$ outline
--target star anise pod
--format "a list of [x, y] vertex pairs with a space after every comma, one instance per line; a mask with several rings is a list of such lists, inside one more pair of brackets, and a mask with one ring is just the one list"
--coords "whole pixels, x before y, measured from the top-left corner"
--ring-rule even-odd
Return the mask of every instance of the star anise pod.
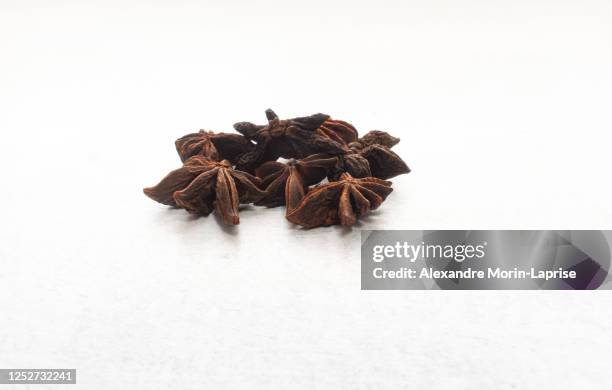
[[350, 149], [343, 155], [334, 156], [336, 160], [336, 163], [333, 168], [329, 170], [328, 177], [332, 182], [338, 180], [343, 173], [347, 173], [356, 178], [370, 177], [372, 174], [368, 160], [358, 151]]
[[234, 128], [249, 139], [257, 143], [254, 150], [243, 155], [237, 162], [237, 168], [249, 172], [253, 172], [255, 168], [268, 161], [276, 161], [279, 157], [288, 158], [304, 158], [315, 153], [342, 154], [349, 143], [357, 140], [357, 131], [348, 123], [331, 119], [327, 114], [317, 114], [309, 116], [284, 120], [280, 120], [274, 111], [269, 109], [265, 111], [269, 123], [264, 126], [259, 126], [249, 122], [240, 122], [235, 124]]
[[401, 174], [409, 173], [410, 169], [402, 159], [388, 147], [378, 144], [375, 144], [362, 148], [351, 147], [345, 154], [336, 156], [337, 161], [333, 169], [331, 169], [328, 175], [329, 179], [333, 181], [337, 180], [342, 173], [346, 172], [357, 178], [373, 176], [382, 179], [388, 179]]
[[295, 209], [287, 215], [287, 219], [293, 223], [309, 228], [339, 224], [346, 226], [353, 226], [359, 217], [371, 210], [377, 209], [392, 191], [391, 182], [372, 177], [362, 178], [353, 178], [350, 174], [346, 173], [337, 181], [319, 185], [311, 189]]
[[386, 132], [378, 130], [372, 130], [356, 141], [350, 143], [348, 148], [345, 148], [345, 153], [336, 156], [337, 162], [334, 168], [330, 171], [328, 176], [330, 180], [334, 181], [338, 179], [342, 173], [346, 172], [350, 174], [354, 177], [360, 178], [372, 176], [383, 179], [387, 179], [402, 174], [410, 172], [410, 170], [404, 161], [395, 153], [390, 150], [391, 147], [399, 143], [400, 139], [392, 136]]
[[175, 143], [176, 149], [180, 157], [183, 162], [193, 156], [199, 155], [217, 161], [225, 159], [234, 163], [244, 154], [250, 151], [254, 148], [254, 144], [243, 136], [238, 134], [219, 133], [215, 133], [211, 131], [201, 130], [199, 132], [188, 134], [176, 140]]
[[410, 169], [400, 156], [395, 153], [387, 146], [376, 144], [368, 146], [359, 151], [359, 155], [366, 159], [368, 162], [372, 176], [382, 179], [388, 179], [401, 174], [406, 174], [410, 172]]
[[388, 133], [384, 131], [378, 130], [372, 130], [361, 137], [356, 141], [349, 144], [350, 148], [356, 150], [360, 150], [368, 146], [376, 144], [384, 146], [391, 148], [400, 142], [400, 139], [392, 136]]
[[225, 224], [239, 224], [238, 207], [240, 203], [251, 203], [261, 198], [265, 193], [259, 189], [260, 179], [249, 174], [233, 169], [229, 161], [225, 160], [220, 162], [214, 161], [202, 156], [193, 156], [186, 161], [182, 167], [171, 172], [165, 177], [156, 186], [144, 189], [144, 193], [157, 202], [172, 206], [181, 207], [192, 213], [207, 216], [215, 209]]
[[301, 200], [304, 196], [308, 186], [318, 183], [325, 178], [331, 168], [335, 166], [336, 162], [336, 157], [324, 154], [316, 154], [300, 160], [291, 160], [286, 163], [273, 161], [267, 162], [256, 169], [256, 175], [262, 179], [262, 188], [266, 188], [266, 195], [254, 204], [257, 205], [275, 207], [285, 205], [288, 214]]

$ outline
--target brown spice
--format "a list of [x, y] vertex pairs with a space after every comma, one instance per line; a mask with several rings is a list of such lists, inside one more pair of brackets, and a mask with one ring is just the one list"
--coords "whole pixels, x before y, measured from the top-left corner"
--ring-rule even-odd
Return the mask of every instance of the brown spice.
[[257, 143], [254, 150], [243, 155], [236, 164], [237, 168], [251, 173], [264, 162], [276, 160], [280, 157], [285, 158], [304, 158], [316, 153], [343, 154], [349, 142], [357, 141], [357, 132], [352, 126], [345, 122], [333, 120], [326, 114], [317, 114], [309, 116], [284, 120], [280, 120], [274, 111], [269, 109], [265, 112], [269, 123], [263, 127], [247, 122], [235, 123], [234, 128], [248, 138]]
[[[383, 180], [411, 171], [405, 163], [391, 148], [400, 140], [383, 131], [373, 130], [359, 138], [356, 129], [349, 123], [321, 114], [282, 120], [271, 110], [266, 110], [268, 125], [257, 125], [247, 122], [236, 123], [234, 127], [242, 134], [217, 133], [203, 130], [183, 136], [174, 143], [183, 163], [182, 167], [171, 172], [155, 186], [144, 189], [146, 195], [160, 203], [184, 209], [191, 213], [206, 216], [215, 210], [224, 223], [234, 225], [239, 223], [239, 205], [249, 203], [270, 207], [285, 205], [287, 220], [308, 228], [337, 224], [353, 226], [359, 217], [379, 207], [392, 191], [391, 182]], [[291, 159], [285, 163], [276, 161], [279, 157]], [[327, 177], [331, 182], [318, 185]]]
[[301, 200], [305, 194], [308, 186], [318, 183], [325, 178], [329, 171], [336, 163], [336, 158], [325, 154], [315, 154], [304, 159], [298, 160], [291, 160], [285, 164], [278, 162], [269, 162], [265, 163], [256, 170], [256, 175], [262, 179], [262, 186], [266, 191], [266, 195], [254, 204], [269, 207], [274, 207], [286, 205], [287, 212], [291, 211]]
[[234, 164], [240, 157], [254, 148], [253, 143], [243, 136], [239, 134], [217, 133], [211, 131], [201, 130], [199, 132], [188, 134], [176, 140], [175, 145], [177, 151], [180, 157], [183, 162], [189, 158], [198, 155], [217, 161], [224, 159], [228, 160]]
[[386, 198], [392, 191], [391, 182], [372, 177], [362, 178], [353, 178], [349, 173], [343, 173], [338, 181], [323, 184], [312, 188], [295, 209], [287, 215], [287, 219], [293, 223], [309, 228], [339, 224], [346, 226], [353, 226], [359, 217], [379, 207]]
[[206, 216], [215, 210], [226, 224], [239, 224], [238, 205], [242, 203], [253, 203], [266, 194], [259, 189], [260, 179], [245, 172], [234, 170], [228, 160], [217, 162], [201, 156], [195, 156], [188, 159], [182, 167], [169, 173], [158, 185], [145, 189], [144, 193], [153, 199], [164, 204], [183, 208], [191, 213]]

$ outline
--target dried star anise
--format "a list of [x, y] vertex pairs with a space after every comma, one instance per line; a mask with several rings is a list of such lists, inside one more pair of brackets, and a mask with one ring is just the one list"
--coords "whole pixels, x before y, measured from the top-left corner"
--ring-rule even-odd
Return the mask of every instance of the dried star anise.
[[333, 181], [338, 180], [343, 173], [348, 173], [352, 176], [358, 178], [368, 177], [372, 176], [368, 160], [362, 156], [360, 152], [351, 149], [342, 155], [335, 156], [336, 159], [336, 163], [333, 168], [329, 170], [328, 178]]
[[388, 179], [401, 174], [409, 173], [410, 169], [402, 159], [388, 147], [383, 145], [375, 144], [361, 148], [357, 147], [352, 143], [350, 148], [345, 154], [336, 156], [337, 162], [333, 169], [330, 171], [328, 176], [330, 180], [337, 180], [342, 173], [346, 172], [358, 178], [373, 176], [382, 179]]
[[369, 166], [372, 176], [382, 179], [388, 179], [401, 174], [406, 174], [410, 172], [410, 169], [400, 156], [395, 153], [387, 146], [377, 144], [373, 144], [362, 149], [358, 154], [368, 161]]
[[373, 130], [358, 139], [358, 140], [351, 143], [349, 145], [351, 149], [360, 150], [368, 146], [376, 144], [384, 146], [391, 148], [400, 142], [400, 139], [392, 136], [388, 133], [384, 131], [378, 130]]
[[323, 154], [316, 154], [300, 160], [290, 160], [286, 164], [274, 161], [267, 162], [260, 166], [256, 171], [256, 175], [262, 179], [262, 188], [266, 188], [266, 195], [254, 204], [256, 205], [274, 207], [285, 205], [288, 213], [299, 203], [304, 196], [308, 186], [318, 183], [325, 178], [328, 172], [336, 163], [336, 157]]
[[260, 179], [249, 174], [233, 169], [228, 161], [224, 160], [220, 162], [214, 161], [202, 156], [194, 156], [185, 161], [184, 166], [171, 172], [165, 177], [156, 186], [144, 189], [145, 194], [159, 203], [183, 208], [192, 213], [207, 216], [215, 209], [225, 224], [239, 224], [238, 207], [240, 203], [251, 203], [261, 198], [265, 193], [259, 189]]
[[188, 134], [176, 140], [175, 143], [176, 149], [180, 157], [183, 162], [193, 156], [199, 155], [217, 161], [224, 159], [234, 163], [244, 154], [250, 151], [254, 148], [254, 144], [243, 136], [238, 134], [219, 133], [215, 133], [211, 131], [201, 130], [199, 132]]
[[[239, 224], [239, 204], [246, 203], [270, 207], [286, 205], [286, 219], [307, 228], [337, 224], [353, 226], [359, 217], [371, 210], [378, 208], [392, 191], [391, 182], [384, 180], [411, 171], [405, 163], [391, 148], [401, 140], [383, 131], [373, 130], [358, 138], [357, 130], [350, 124], [320, 113], [308, 116], [282, 120], [271, 110], [266, 110], [267, 125], [258, 125], [248, 122], [235, 123], [234, 127], [240, 134], [216, 133], [204, 130], [186, 135], [175, 141], [176, 149], [183, 163], [182, 167], [171, 172], [155, 186], [144, 189], [145, 194], [160, 203], [184, 209], [191, 213], [206, 216], [215, 211], [225, 224]], [[330, 182], [309, 188], [325, 179]], [[278, 158], [290, 159], [286, 162], [277, 162]]]
[[309, 228], [339, 224], [346, 226], [353, 226], [359, 217], [371, 210], [377, 209], [392, 191], [391, 182], [372, 177], [362, 178], [353, 178], [350, 174], [346, 173], [337, 181], [319, 185], [311, 189], [295, 209], [287, 215], [287, 219], [293, 223]]
[[411, 172], [406, 163], [394, 152], [390, 148], [400, 142], [400, 139], [392, 136], [386, 132], [378, 130], [372, 130], [361, 137], [356, 141], [349, 144], [349, 149], [344, 156], [339, 156], [336, 168], [330, 175], [330, 180], [336, 180], [339, 175], [343, 172], [347, 172], [356, 177], [362, 177], [373, 176], [382, 179], [388, 179], [401, 174], [405, 174]]
[[309, 116], [284, 120], [280, 120], [272, 110], [268, 109], [265, 113], [269, 123], [264, 126], [259, 126], [249, 122], [240, 122], [235, 124], [234, 128], [249, 139], [257, 143], [254, 150], [243, 155], [236, 164], [237, 168], [249, 172], [253, 172], [255, 168], [268, 161], [274, 161], [280, 157], [287, 158], [304, 158], [315, 153], [342, 154], [349, 143], [357, 140], [357, 132], [354, 127], [345, 122], [331, 119], [327, 114], [317, 114]]

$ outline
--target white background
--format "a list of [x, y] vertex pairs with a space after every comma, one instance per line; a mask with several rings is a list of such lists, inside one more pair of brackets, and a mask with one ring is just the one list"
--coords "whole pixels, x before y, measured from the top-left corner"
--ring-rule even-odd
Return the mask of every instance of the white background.
[[[78, 388], [96, 389], [309, 388], [543, 389], [609, 389], [612, 384], [610, 365], [612, 298], [608, 292], [500, 292], [360, 291], [359, 228], [413, 229], [474, 228], [612, 229], [609, 134], [612, 123], [612, 3], [608, 1], [286, 1], [0, 1], [0, 368], [78, 368]], [[173, 139], [200, 128], [228, 131], [236, 120], [262, 121], [269, 106], [285, 118], [322, 111], [355, 124], [361, 131], [384, 129], [403, 138], [397, 149], [414, 171], [394, 179], [394, 192], [380, 209], [355, 228], [296, 229], [283, 219], [283, 209], [246, 208], [236, 229], [223, 228], [215, 217], [196, 219], [150, 201], [141, 192], [179, 164]]]

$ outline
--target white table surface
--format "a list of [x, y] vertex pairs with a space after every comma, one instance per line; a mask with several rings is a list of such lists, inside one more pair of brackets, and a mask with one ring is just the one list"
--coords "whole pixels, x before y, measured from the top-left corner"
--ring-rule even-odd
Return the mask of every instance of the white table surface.
[[[253, 388], [366, 389], [420, 388], [433, 389], [609, 389], [612, 384], [610, 366], [612, 299], [608, 291], [554, 292], [360, 291], [359, 229], [612, 229], [610, 139], [612, 95], [612, 4], [607, 1], [429, 1], [327, 2], [152, 1], [56, 2], [3, 0], [0, 4], [0, 355], [0, 368], [78, 368], [78, 389], [240, 389]], [[285, 118], [322, 111], [355, 124], [361, 130], [384, 129], [403, 138], [397, 149], [414, 171], [394, 179], [394, 191], [382, 207], [351, 231], [336, 227], [303, 231], [283, 219], [283, 209], [245, 208], [238, 228], [223, 228], [215, 217], [197, 219], [150, 201], [141, 192], [180, 164], [172, 143], [176, 137], [201, 128], [228, 132], [235, 121], [263, 122], [269, 106]]]

